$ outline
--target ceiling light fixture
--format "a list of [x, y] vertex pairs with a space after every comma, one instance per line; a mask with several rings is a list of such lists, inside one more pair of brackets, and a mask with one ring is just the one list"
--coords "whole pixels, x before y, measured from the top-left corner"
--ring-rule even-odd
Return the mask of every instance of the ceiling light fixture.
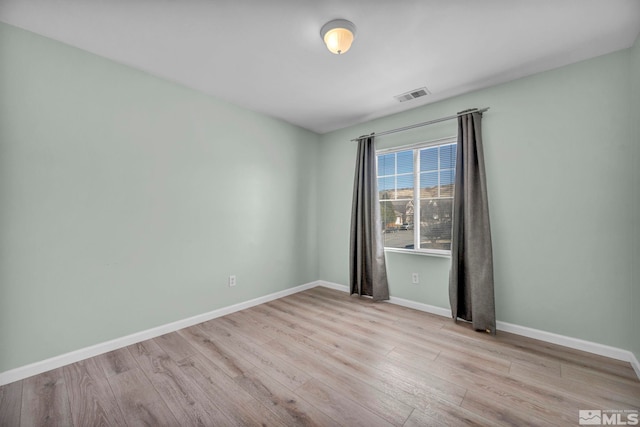
[[336, 19], [326, 23], [321, 29], [320, 33], [329, 51], [335, 54], [342, 54], [347, 52], [350, 48], [356, 34], [356, 27], [352, 22], [342, 19]]

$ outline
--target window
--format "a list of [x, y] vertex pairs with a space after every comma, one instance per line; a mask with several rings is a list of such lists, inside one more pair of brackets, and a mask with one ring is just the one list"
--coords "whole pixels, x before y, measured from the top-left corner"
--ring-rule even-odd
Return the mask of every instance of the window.
[[452, 217], [456, 155], [456, 138], [447, 139], [393, 150], [379, 150], [377, 154], [377, 172], [381, 217], [385, 248], [448, 255], [451, 249]]

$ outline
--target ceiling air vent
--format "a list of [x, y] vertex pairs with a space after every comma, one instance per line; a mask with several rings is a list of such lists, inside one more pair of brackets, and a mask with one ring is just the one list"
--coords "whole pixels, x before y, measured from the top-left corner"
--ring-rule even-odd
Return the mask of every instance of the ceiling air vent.
[[430, 93], [426, 87], [421, 87], [423, 88], [418, 88], [408, 92], [404, 93], [403, 94], [394, 96], [394, 98], [401, 102], [409, 101], [430, 94]]

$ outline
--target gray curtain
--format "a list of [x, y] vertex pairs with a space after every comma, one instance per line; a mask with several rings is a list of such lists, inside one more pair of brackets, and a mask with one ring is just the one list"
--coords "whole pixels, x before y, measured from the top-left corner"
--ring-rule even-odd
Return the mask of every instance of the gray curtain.
[[351, 294], [365, 295], [372, 296], [373, 300], [389, 300], [389, 295], [385, 261], [379, 201], [377, 189], [376, 158], [374, 136], [360, 138], [358, 142], [352, 209], [350, 241], [350, 290]]
[[453, 217], [451, 260], [452, 264], [450, 275], [449, 293], [453, 320], [460, 318], [471, 322], [474, 329], [487, 331], [494, 335], [496, 331], [492, 249], [482, 139], [481, 125], [482, 113], [473, 112], [458, 116], [458, 138]]

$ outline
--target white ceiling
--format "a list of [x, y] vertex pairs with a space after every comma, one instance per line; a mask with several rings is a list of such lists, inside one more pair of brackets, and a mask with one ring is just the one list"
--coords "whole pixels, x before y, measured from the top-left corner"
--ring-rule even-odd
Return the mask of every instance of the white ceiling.
[[[0, 0], [0, 21], [34, 32], [286, 121], [320, 134], [538, 72], [629, 47], [633, 44], [640, 30], [640, 0], [236, 0]], [[345, 18], [355, 23], [358, 33], [352, 49], [341, 57], [328, 53], [318, 34], [322, 25], [334, 18]], [[425, 85], [433, 94], [426, 97], [399, 104], [394, 96]]]

